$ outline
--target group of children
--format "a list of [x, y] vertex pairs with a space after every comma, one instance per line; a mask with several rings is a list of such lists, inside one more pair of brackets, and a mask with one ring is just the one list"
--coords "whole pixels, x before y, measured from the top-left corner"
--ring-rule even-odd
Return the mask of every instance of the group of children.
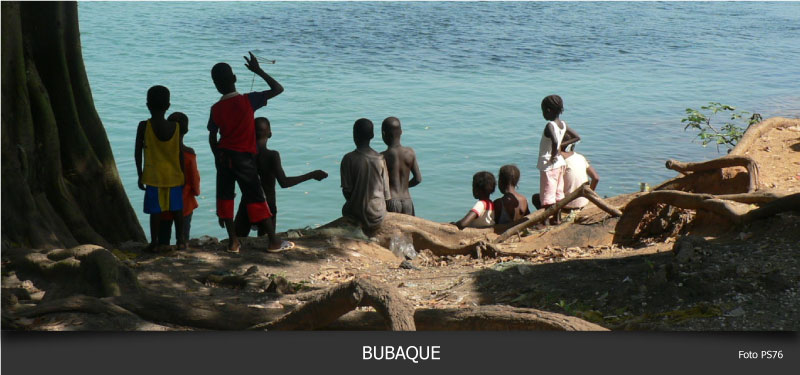
[[[317, 170], [301, 176], [287, 177], [282, 169], [279, 152], [267, 149], [267, 141], [272, 135], [269, 121], [264, 117], [255, 118], [254, 111], [267, 105], [267, 101], [283, 92], [283, 87], [261, 68], [255, 56], [251, 52], [249, 57], [244, 57], [246, 67], [265, 81], [270, 89], [260, 92], [254, 92], [243, 95], [235, 90], [236, 77], [228, 63], [218, 63], [211, 70], [212, 81], [222, 97], [212, 106], [208, 124], [210, 147], [215, 158], [216, 174], [216, 204], [219, 223], [229, 233], [228, 252], [238, 252], [240, 245], [238, 238], [248, 234], [252, 226], [256, 227], [259, 235], [267, 235], [269, 239], [268, 251], [279, 251], [292, 248], [294, 244], [288, 241], [281, 241], [275, 234], [276, 223], [275, 182], [286, 188], [311, 179], [322, 180], [328, 176], [324, 171]], [[147, 92], [147, 105], [152, 117], [140, 123], [137, 131], [135, 153], [139, 188], [145, 191], [144, 212], [150, 215], [151, 241], [145, 251], [159, 251], [169, 244], [171, 228], [174, 223], [177, 249], [185, 249], [193, 210], [197, 205], [195, 198], [200, 193], [195, 152], [183, 144], [183, 137], [188, 131], [188, 117], [179, 111], [164, 119], [166, 112], [170, 105], [170, 92], [165, 86], [153, 86]], [[235, 186], [238, 182], [242, 197], [238, 212], [234, 215]]]
[[[280, 251], [292, 248], [294, 243], [280, 240], [275, 234], [277, 211], [275, 192], [276, 182], [284, 189], [311, 179], [319, 181], [328, 177], [326, 172], [317, 170], [298, 176], [285, 176], [279, 152], [266, 148], [272, 133], [269, 119], [262, 117], [255, 118], [254, 112], [283, 91], [283, 87], [261, 68], [255, 56], [251, 53], [244, 66], [267, 82], [268, 90], [242, 95], [236, 91], [236, 77], [228, 63], [218, 63], [211, 70], [212, 80], [221, 97], [211, 108], [208, 126], [210, 147], [215, 158], [216, 174], [216, 204], [219, 223], [229, 233], [228, 252], [239, 252], [239, 237], [246, 237], [253, 228], [270, 239], [267, 251]], [[157, 251], [168, 245], [174, 224], [177, 249], [185, 249], [191, 225], [192, 212], [198, 205], [195, 198], [200, 192], [195, 151], [182, 142], [188, 131], [188, 117], [179, 111], [164, 117], [170, 106], [170, 92], [165, 86], [153, 86], [147, 92], [147, 106], [152, 116], [138, 125], [135, 152], [139, 188], [145, 191], [144, 212], [150, 215], [151, 242], [146, 250]], [[357, 220], [367, 231], [378, 227], [388, 211], [415, 215], [409, 189], [421, 183], [422, 179], [414, 150], [401, 144], [402, 127], [399, 118], [389, 117], [382, 122], [381, 134], [387, 149], [380, 154], [369, 146], [374, 134], [372, 122], [364, 117], [353, 124], [353, 137], [356, 149], [344, 156], [340, 164], [341, 186], [345, 201], [341, 215]], [[591, 178], [591, 189], [595, 188], [600, 178], [583, 156], [570, 149], [581, 137], [559, 117], [563, 110], [563, 101], [558, 95], [550, 95], [541, 102], [542, 114], [547, 121], [540, 143], [537, 167], [540, 171], [540, 194], [531, 197], [535, 208], [548, 208]], [[504, 165], [499, 170], [497, 183], [490, 172], [482, 171], [473, 175], [473, 195], [478, 201], [462, 219], [453, 223], [459, 227], [486, 227], [515, 221], [530, 213], [527, 199], [516, 190], [521, 171], [514, 165]], [[238, 210], [234, 215], [235, 186], [238, 182], [242, 197]], [[582, 207], [587, 202], [576, 200], [565, 206], [570, 209]], [[490, 197], [498, 184], [503, 196], [493, 201]], [[550, 222], [556, 224], [561, 216], [558, 212]]]
[[[599, 176], [583, 155], [574, 152], [574, 146], [580, 139], [579, 135], [560, 118], [563, 108], [563, 99], [557, 95], [551, 95], [544, 98], [541, 104], [542, 113], [547, 122], [540, 141], [537, 166], [540, 172], [540, 193], [533, 195], [531, 199], [534, 207], [546, 209], [563, 199], [566, 194], [573, 191], [591, 180], [590, 188], [594, 190], [599, 182]], [[473, 197], [478, 200], [472, 208], [461, 220], [453, 223], [461, 229], [465, 227], [490, 227], [496, 224], [504, 224], [516, 221], [529, 213], [527, 199], [515, 190], [520, 177], [520, 170], [512, 164], [501, 167], [498, 176], [499, 189], [503, 196], [493, 201], [489, 198], [496, 188], [495, 178], [490, 172], [482, 171], [473, 175]], [[589, 202], [584, 198], [577, 198], [563, 207], [569, 210], [580, 209]], [[559, 224], [561, 215], [559, 210], [550, 219], [550, 224]]]

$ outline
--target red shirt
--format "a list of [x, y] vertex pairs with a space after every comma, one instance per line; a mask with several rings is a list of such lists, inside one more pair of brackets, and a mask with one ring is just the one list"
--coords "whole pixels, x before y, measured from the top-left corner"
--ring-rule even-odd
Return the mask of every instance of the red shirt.
[[244, 95], [234, 92], [225, 95], [215, 104], [211, 108], [211, 114], [208, 126], [209, 131], [219, 131], [220, 137], [217, 147], [234, 151], [256, 154], [257, 152], [255, 137], [254, 112], [267, 104], [265, 92], [255, 92]]

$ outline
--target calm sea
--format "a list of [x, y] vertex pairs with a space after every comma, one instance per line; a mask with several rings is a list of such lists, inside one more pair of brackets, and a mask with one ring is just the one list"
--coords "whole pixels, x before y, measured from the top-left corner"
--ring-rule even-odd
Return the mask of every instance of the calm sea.
[[[81, 2], [79, 8], [83, 54], [97, 110], [107, 130], [124, 185], [145, 229], [148, 221], [142, 210], [143, 193], [137, 189], [133, 152], [136, 124], [149, 116], [145, 105], [147, 88], [160, 83], [172, 90], [172, 111], [184, 111], [191, 120], [186, 143], [197, 150], [203, 190], [193, 221], [193, 235], [224, 236], [215, 219], [215, 171], [207, 142], [208, 109], [219, 97], [209, 76], [212, 65], [223, 60], [233, 65], [241, 93], [250, 90], [253, 75], [245, 69], [242, 57], [248, 50], [278, 63], [264, 66], [287, 90], [256, 114], [271, 118], [274, 136], [269, 146], [280, 151], [286, 173], [295, 175], [322, 168], [331, 176], [322, 182], [311, 181], [278, 192], [279, 230], [322, 224], [339, 217], [343, 200], [339, 185], [339, 160], [353, 148], [351, 124], [360, 117], [371, 118], [378, 128], [386, 116], [400, 117], [404, 128], [403, 143], [416, 149], [424, 182], [411, 190], [418, 216], [438, 221], [458, 220], [472, 206], [471, 175], [481, 169], [496, 173], [502, 164], [516, 163], [522, 171], [520, 191], [528, 195], [539, 191], [535, 157], [543, 125], [539, 103], [543, 97], [556, 92], [566, 100], [563, 118], [583, 136], [579, 147], [601, 175], [600, 195], [611, 195], [638, 190], [639, 182], [656, 183], [674, 175], [663, 167], [665, 159], [697, 161], [720, 156], [715, 147], [702, 148], [680, 122], [685, 109], [715, 101], [765, 115], [800, 117], [800, 3], [232, 3], [131, 3]], [[378, 134], [371, 145], [379, 152], [386, 148]], [[253, 89], [264, 90], [267, 86], [257, 78]]]

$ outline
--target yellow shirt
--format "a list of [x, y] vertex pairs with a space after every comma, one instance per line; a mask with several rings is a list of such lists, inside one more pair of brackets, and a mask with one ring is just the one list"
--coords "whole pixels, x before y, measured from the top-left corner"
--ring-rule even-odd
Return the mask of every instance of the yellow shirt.
[[168, 141], [162, 141], [158, 139], [152, 127], [150, 120], [148, 120], [146, 126], [144, 137], [144, 166], [142, 178], [142, 183], [146, 185], [157, 187], [175, 187], [184, 185], [184, 175], [181, 169], [180, 162], [180, 126], [176, 123], [174, 135]]

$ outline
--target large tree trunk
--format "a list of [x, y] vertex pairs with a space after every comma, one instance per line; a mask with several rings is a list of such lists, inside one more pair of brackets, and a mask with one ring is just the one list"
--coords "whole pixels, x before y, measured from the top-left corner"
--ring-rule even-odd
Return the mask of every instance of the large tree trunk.
[[105, 130], [95, 110], [82, 59], [76, 2], [23, 3], [2, 2], [2, 234], [3, 246], [43, 248], [67, 247], [90, 243], [106, 246], [128, 240], [144, 241], [145, 237], [121, 183]]

